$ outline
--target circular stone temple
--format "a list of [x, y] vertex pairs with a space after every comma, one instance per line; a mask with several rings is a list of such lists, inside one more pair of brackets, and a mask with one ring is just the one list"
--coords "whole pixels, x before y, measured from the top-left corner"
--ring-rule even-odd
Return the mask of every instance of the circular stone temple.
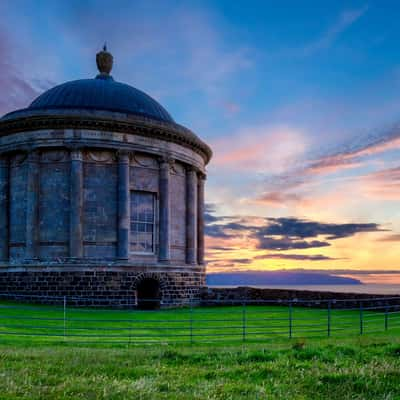
[[28, 108], [9, 113], [0, 119], [0, 294], [26, 295], [38, 298], [67, 295], [74, 304], [87, 304], [96, 299], [102, 304], [125, 306], [131, 304], [161, 306], [180, 305], [197, 298], [201, 287], [205, 285], [204, 246], [204, 199], [205, 167], [212, 155], [210, 148], [188, 129], [175, 123], [167, 111], [156, 101], [138, 89], [116, 81], [110, 75], [113, 59], [105, 47], [96, 57], [99, 74], [93, 79], [85, 79], [64, 83], [47, 91], [34, 100]]

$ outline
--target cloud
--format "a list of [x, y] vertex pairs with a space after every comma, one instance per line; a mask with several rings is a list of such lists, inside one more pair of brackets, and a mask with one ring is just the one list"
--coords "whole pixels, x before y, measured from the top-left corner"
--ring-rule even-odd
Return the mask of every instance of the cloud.
[[237, 250], [233, 247], [216, 246], [212, 246], [208, 247], [208, 250], [221, 251], [230, 251]]
[[258, 235], [277, 235], [288, 236], [298, 238], [309, 238], [316, 237], [320, 235], [325, 236], [328, 240], [332, 240], [352, 236], [361, 232], [373, 232], [382, 231], [378, 224], [374, 223], [346, 223], [342, 224], [324, 223], [304, 220], [296, 218], [268, 218], [269, 224], [265, 227], [259, 230]]
[[363, 7], [355, 9], [344, 10], [339, 16], [332, 26], [325, 31], [319, 38], [305, 45], [301, 50], [301, 54], [304, 56], [309, 56], [319, 51], [330, 47], [339, 36], [352, 25], [356, 22], [367, 12], [369, 7], [365, 4]]
[[[346, 170], [364, 167], [370, 162], [371, 157], [387, 152], [400, 149], [400, 125], [396, 124], [388, 129], [383, 129], [373, 135], [363, 136], [357, 139], [358, 144], [341, 144], [342, 150], [321, 156], [316, 159], [308, 161], [297, 167], [267, 178], [265, 183], [268, 189], [256, 197], [253, 202], [275, 206], [302, 205], [312, 205], [317, 199], [312, 197], [312, 191], [304, 194], [304, 190], [309, 189], [317, 179], [321, 179], [330, 174], [339, 173]], [[379, 171], [363, 176], [361, 172], [353, 174], [352, 180], [362, 180], [367, 193], [372, 197], [391, 200], [400, 199], [399, 172], [398, 168]]]
[[216, 212], [216, 208], [217, 208], [216, 204], [207, 202], [206, 204], [205, 202], [205, 212], [210, 213], [214, 213]]
[[[331, 241], [339, 239], [351, 237], [359, 233], [372, 232], [381, 232], [386, 230], [381, 228], [379, 224], [373, 223], [327, 223], [311, 221], [292, 217], [288, 218], [267, 218], [245, 217], [235, 217], [215, 216], [213, 223], [207, 225], [205, 229], [206, 235], [213, 238], [228, 240], [237, 240], [242, 237], [247, 242], [247, 246], [253, 245], [255, 249], [282, 251], [301, 249], [305, 249], [326, 247], [331, 246]], [[221, 247], [229, 247], [226, 242]], [[220, 244], [214, 244], [214, 246], [220, 246]]]
[[13, 110], [26, 107], [39, 93], [39, 92], [30, 81], [26, 80], [17, 66], [17, 62], [13, 56], [13, 48], [12, 39], [8, 33], [2, 29], [0, 29], [0, 84], [2, 96], [0, 96], [0, 114], [2, 115]]
[[230, 238], [232, 235], [226, 232], [225, 226], [223, 225], [219, 225], [216, 224], [212, 225], [206, 225], [205, 228], [205, 235], [208, 236], [216, 238]]
[[234, 115], [241, 111], [239, 110], [241, 109], [240, 105], [234, 102], [230, 101], [227, 101], [222, 104], [222, 105], [228, 115]]
[[210, 213], [209, 212], [205, 212], [204, 214], [204, 218], [205, 224], [209, 224], [213, 222], [217, 222], [218, 220], [218, 218], [214, 216]]
[[250, 264], [254, 261], [253, 260], [252, 258], [235, 258], [231, 259], [228, 259], [224, 261], [232, 263], [237, 264]]
[[273, 192], [268, 192], [264, 193], [257, 198], [256, 201], [265, 204], [273, 206], [280, 205], [286, 205], [292, 203], [296, 203], [301, 202], [303, 198], [299, 194], [293, 193], [288, 193], [276, 191], [271, 191]]
[[363, 176], [360, 181], [361, 189], [364, 194], [368, 197], [378, 199], [382, 199], [396, 201], [400, 200], [400, 166], [395, 168], [390, 168], [382, 170]]
[[330, 246], [330, 242], [314, 240], [310, 241], [299, 240], [287, 236], [277, 239], [269, 237], [266, 237], [261, 234], [255, 234], [258, 236], [258, 240], [257, 249], [270, 250], [287, 251], [285, 250], [302, 249], [317, 248]]
[[307, 146], [306, 140], [304, 135], [300, 130], [285, 126], [257, 125], [259, 126], [250, 126], [242, 128], [226, 137], [220, 138], [215, 140], [211, 143], [214, 153], [212, 168], [246, 171], [258, 171], [263, 172], [267, 170], [270, 173], [281, 173], [302, 158]]
[[[159, 99], [164, 100], [172, 95], [190, 95], [194, 93], [200, 98], [199, 93], [211, 103], [224, 111], [235, 112], [237, 108], [227, 88], [229, 81], [244, 71], [252, 68], [253, 62], [252, 50], [238, 43], [231, 41], [226, 37], [217, 14], [207, 7], [182, 4], [177, 5], [140, 0], [133, 2], [129, 2], [123, 7], [109, 7], [109, 3], [102, 1], [103, 5], [91, 2], [82, 2], [79, 7], [65, 6], [65, 17], [61, 20], [63, 34], [85, 54], [85, 58], [92, 56], [94, 50], [106, 39], [116, 59], [124, 61], [116, 63], [115, 72], [119, 71], [132, 82], [141, 82], [141, 87]], [[104, 29], [115, 25], [119, 29]], [[99, 12], [103, 7], [107, 12]], [[162, 79], [154, 79], [159, 75]]]
[[336, 172], [343, 169], [356, 168], [362, 165], [362, 158], [382, 153], [391, 150], [400, 149], [400, 126], [397, 125], [388, 130], [383, 130], [377, 138], [370, 138], [371, 142], [369, 143], [363, 143], [351, 149], [346, 149], [330, 155], [327, 155], [318, 160], [311, 162], [305, 169], [305, 174], [323, 174]]
[[382, 238], [378, 239], [378, 241], [385, 242], [399, 242], [400, 244], [400, 234], [393, 234], [391, 235], [387, 235]]
[[256, 256], [253, 258], [254, 260], [271, 259], [281, 259], [296, 260], [303, 261], [301, 260], [314, 261], [338, 260], [336, 259], [338, 258], [334, 258], [326, 256], [320, 254], [314, 255], [292, 254], [270, 253], [268, 254]]

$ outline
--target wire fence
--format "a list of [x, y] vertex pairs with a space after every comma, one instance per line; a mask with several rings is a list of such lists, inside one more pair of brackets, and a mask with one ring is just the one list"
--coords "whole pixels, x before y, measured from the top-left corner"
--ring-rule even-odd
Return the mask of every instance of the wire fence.
[[[143, 310], [136, 309], [137, 303], [132, 299], [132, 309], [116, 309], [104, 308], [100, 301], [93, 299], [91, 307], [75, 307], [76, 299], [69, 297], [37, 297], [36, 303], [53, 301], [54, 305], [47, 305], [27, 303], [28, 297], [14, 296], [10, 301], [10, 295], [0, 295], [0, 341], [6, 342], [53, 342], [99, 344], [175, 343], [226, 342], [258, 342], [282, 339], [321, 337], [337, 337], [387, 333], [400, 334], [400, 297], [371, 299], [319, 300], [313, 302], [309, 300], [233, 300], [227, 301], [207, 300], [207, 306], [198, 306], [198, 300], [189, 302], [187, 306], [173, 309]], [[160, 299], [146, 300], [153, 305]], [[29, 301], [35, 300], [29, 295]]]

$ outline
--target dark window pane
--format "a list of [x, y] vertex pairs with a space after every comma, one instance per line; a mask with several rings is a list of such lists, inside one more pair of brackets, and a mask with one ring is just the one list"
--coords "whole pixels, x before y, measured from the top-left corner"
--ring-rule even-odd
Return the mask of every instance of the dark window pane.
[[131, 198], [131, 251], [138, 252], [148, 252], [150, 253], [154, 251], [154, 230], [155, 196], [153, 193], [149, 193], [136, 191], [131, 191]]

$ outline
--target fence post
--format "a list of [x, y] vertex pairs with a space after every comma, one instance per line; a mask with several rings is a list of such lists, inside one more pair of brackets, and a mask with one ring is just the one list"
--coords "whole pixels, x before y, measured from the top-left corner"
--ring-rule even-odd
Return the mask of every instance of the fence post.
[[331, 301], [328, 301], [328, 306], [327, 313], [328, 311], [327, 320], [327, 336], [330, 337], [331, 335]]
[[63, 315], [64, 331], [64, 342], [66, 339], [66, 309], [67, 301], [66, 296], [64, 296], [63, 303]]
[[136, 307], [135, 299], [130, 310], [128, 322], [129, 333], [128, 342], [128, 348], [130, 348], [132, 341], [132, 334], [134, 317], [135, 305]]
[[389, 317], [388, 319], [389, 315], [388, 307], [386, 304], [385, 311], [385, 331], [388, 331], [388, 321]]
[[293, 333], [293, 315], [292, 302], [290, 299], [289, 304], [289, 338], [292, 339]]
[[190, 299], [190, 343], [193, 344], [193, 310], [192, 299]]
[[242, 314], [242, 341], [245, 342], [246, 338], [246, 305], [245, 301], [243, 301]]
[[364, 330], [363, 321], [363, 305], [361, 300], [360, 302], [360, 309], [359, 313], [360, 321], [360, 335], [362, 335]]

